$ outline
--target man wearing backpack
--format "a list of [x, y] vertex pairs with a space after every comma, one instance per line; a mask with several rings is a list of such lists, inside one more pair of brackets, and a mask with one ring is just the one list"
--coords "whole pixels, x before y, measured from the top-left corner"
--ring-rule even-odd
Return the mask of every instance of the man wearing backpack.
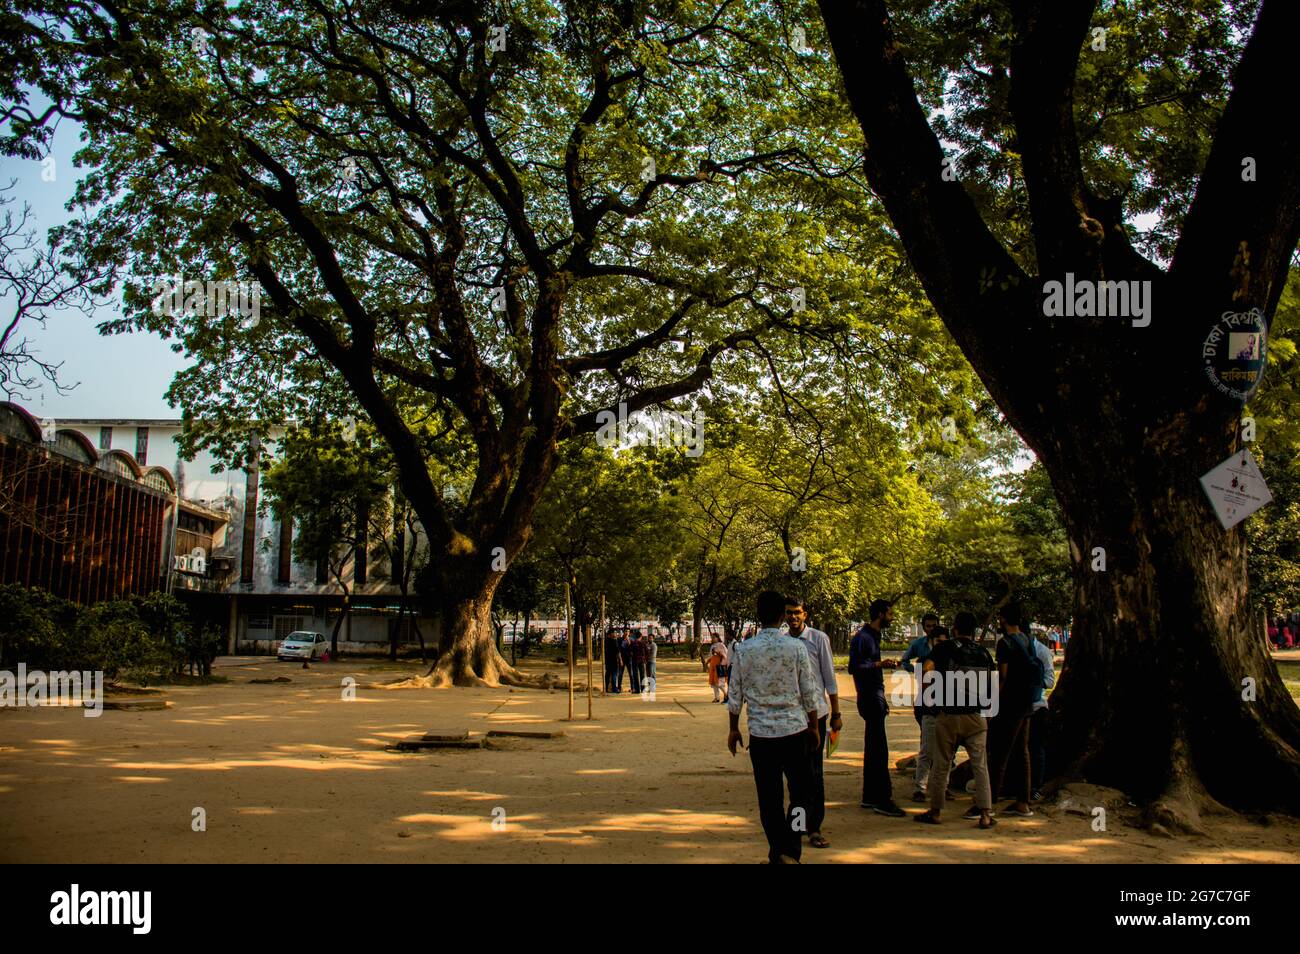
[[[928, 784], [930, 809], [914, 818], [919, 823], [940, 824], [952, 760], [958, 745], [965, 747], [969, 757], [975, 785], [974, 807], [965, 817], [979, 820], [979, 829], [990, 829], [996, 824], [992, 816], [992, 800], [986, 756], [987, 724], [981, 710], [978, 688], [980, 680], [988, 686], [994, 678], [994, 663], [987, 650], [974, 642], [975, 616], [968, 612], [961, 612], [955, 617], [952, 628], [954, 639], [941, 641], [931, 652], [924, 663], [923, 687], [929, 687], [935, 679], [942, 688], [934, 732], [934, 748]], [[922, 688], [933, 694], [937, 688]]]
[[1031, 764], [1028, 748], [1029, 721], [1033, 704], [1044, 687], [1045, 680], [1040, 661], [1031, 644], [1032, 637], [1021, 631], [1023, 612], [1018, 602], [1010, 601], [999, 613], [1004, 634], [997, 644], [995, 656], [999, 675], [999, 704], [997, 713], [990, 721], [988, 738], [993, 799], [1006, 794], [1015, 799], [1002, 813], [1020, 817], [1032, 817], [1034, 813], [1029, 804], [1031, 793]]

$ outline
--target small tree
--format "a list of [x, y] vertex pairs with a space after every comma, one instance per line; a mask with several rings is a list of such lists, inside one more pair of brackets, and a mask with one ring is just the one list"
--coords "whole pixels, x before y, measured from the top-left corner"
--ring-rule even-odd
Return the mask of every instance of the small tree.
[[[541, 603], [540, 572], [535, 560], [530, 558], [522, 558], [511, 564], [504, 575], [496, 595], [497, 602], [504, 611], [523, 616], [524, 628], [524, 645], [522, 655], [526, 655], [529, 647], [531, 618]], [[512, 631], [511, 662], [515, 662], [517, 633]]]
[[362, 435], [350, 441], [339, 424], [316, 422], [310, 426], [290, 429], [280, 443], [278, 454], [264, 471], [265, 505], [283, 516], [292, 514], [295, 524], [293, 553], [302, 562], [324, 561], [329, 578], [343, 595], [343, 606], [331, 633], [331, 656], [337, 657], [339, 632], [351, 612], [352, 572], [358, 550], [368, 545], [371, 515], [389, 512], [389, 495], [379, 454], [367, 446]]

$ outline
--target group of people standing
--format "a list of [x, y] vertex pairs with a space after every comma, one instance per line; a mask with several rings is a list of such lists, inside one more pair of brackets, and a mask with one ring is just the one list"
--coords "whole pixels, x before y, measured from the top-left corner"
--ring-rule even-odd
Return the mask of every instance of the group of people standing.
[[[937, 615], [928, 612], [922, 620], [923, 634], [910, 644], [899, 664], [914, 673], [914, 660], [922, 662], [923, 672], [914, 701], [914, 715], [922, 731], [912, 801], [929, 803], [929, 809], [915, 818], [918, 822], [938, 824], [945, 803], [953, 760], [958, 746], [967, 749], [974, 803], [964, 817], [978, 821], [981, 828], [993, 828], [993, 803], [1001, 793], [1013, 799], [1002, 814], [1031, 818], [1031, 803], [1040, 799], [1046, 764], [1048, 723], [1047, 692], [1054, 686], [1054, 652], [1030, 633], [1020, 604], [1009, 601], [999, 612], [999, 637], [993, 657], [975, 639], [976, 619], [970, 612], [957, 613], [950, 630], [940, 625]], [[988, 693], [972, 697], [961, 688], [982, 681]], [[904, 814], [895, 806], [891, 814]]]
[[[912, 642], [900, 663], [914, 673], [914, 660], [923, 663], [922, 685], [931, 689], [914, 695], [914, 708], [922, 738], [912, 799], [930, 803], [915, 821], [940, 824], [957, 747], [967, 749], [974, 803], [964, 816], [984, 830], [995, 826], [993, 803], [1004, 790], [1012, 801], [1001, 814], [1028, 818], [1044, 767], [1031, 751], [1046, 743], [1046, 690], [1052, 686], [1052, 653], [1020, 627], [1026, 624], [1019, 604], [1009, 603], [1000, 610], [1000, 636], [994, 657], [975, 640], [976, 619], [970, 612], [957, 613], [950, 632], [933, 613], [923, 620], [924, 635]], [[747, 708], [750, 757], [770, 863], [799, 863], [805, 838], [812, 848], [830, 847], [821, 830], [825, 815], [823, 762], [826, 738], [837, 739], [842, 723], [829, 636], [809, 626], [804, 602], [766, 590], [757, 599], [758, 630], [752, 637], [724, 648], [727, 669], [728, 747], [733, 756], [744, 741], [739, 728], [740, 709]], [[900, 664], [881, 655], [882, 634], [893, 618], [893, 606], [877, 599], [851, 642], [848, 668], [856, 688], [858, 712], [865, 722], [862, 808], [895, 818], [908, 815], [893, 799], [885, 722], [890, 709], [883, 674]], [[962, 686], [988, 690], [967, 693]]]
[[1296, 632], [1300, 627], [1295, 626], [1285, 617], [1280, 617], [1275, 620], [1270, 620], [1267, 627], [1267, 633], [1269, 640], [1276, 649], [1290, 649], [1297, 645]]
[[624, 673], [629, 676], [630, 692], [639, 694], [653, 687], [657, 655], [657, 645], [650, 633], [634, 633], [628, 629], [619, 630], [611, 629], [604, 636], [603, 656], [605, 671], [605, 692], [611, 694], [622, 693]]

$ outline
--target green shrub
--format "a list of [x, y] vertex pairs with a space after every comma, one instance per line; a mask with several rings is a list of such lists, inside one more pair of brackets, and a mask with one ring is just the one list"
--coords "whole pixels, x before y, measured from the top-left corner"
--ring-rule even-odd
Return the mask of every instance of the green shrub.
[[165, 592], [105, 601], [83, 608], [40, 589], [10, 584], [0, 586], [0, 667], [13, 671], [20, 661], [30, 669], [57, 670], [102, 670], [107, 678], [146, 682], [180, 672], [187, 666], [209, 676], [212, 664], [222, 645], [221, 633], [213, 627], [201, 627], [192, 621], [183, 603]]
[[76, 625], [78, 607], [39, 588], [29, 588], [16, 584], [0, 585], [0, 665], [11, 671], [21, 662], [34, 669], [66, 669], [65, 661], [81, 655], [77, 642]]

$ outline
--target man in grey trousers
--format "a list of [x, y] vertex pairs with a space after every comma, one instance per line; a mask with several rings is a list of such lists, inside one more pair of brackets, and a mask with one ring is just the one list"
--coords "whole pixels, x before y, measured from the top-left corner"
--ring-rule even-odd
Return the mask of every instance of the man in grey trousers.
[[979, 821], [979, 829], [992, 828], [996, 823], [992, 816], [992, 797], [987, 758], [987, 727], [980, 696], [996, 698], [997, 679], [994, 662], [988, 651], [974, 642], [975, 617], [970, 612], [963, 612], [956, 615], [952, 628], [955, 639], [945, 640], [934, 648], [924, 663], [923, 692], [935, 693], [941, 701], [934, 731], [934, 749], [928, 786], [930, 809], [914, 818], [919, 823], [940, 824], [952, 758], [958, 745], [965, 746], [970, 758], [975, 786], [975, 802], [964, 818]]

